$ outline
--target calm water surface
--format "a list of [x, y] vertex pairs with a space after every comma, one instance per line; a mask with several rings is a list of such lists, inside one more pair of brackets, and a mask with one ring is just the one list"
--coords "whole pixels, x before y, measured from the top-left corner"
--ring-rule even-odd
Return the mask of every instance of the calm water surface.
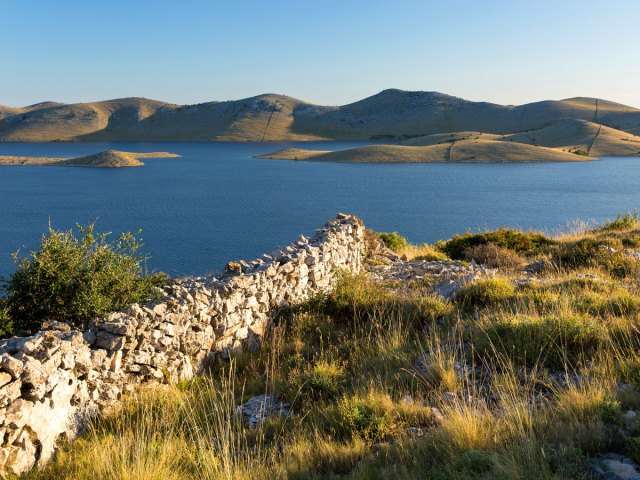
[[[145, 159], [145, 167], [126, 169], [100, 169], [61, 167], [0, 167], [0, 276], [14, 271], [10, 253], [20, 248], [35, 248], [49, 224], [61, 229], [97, 221], [98, 230], [118, 232], [141, 228], [150, 267], [174, 274], [202, 274], [220, 269], [228, 259], [251, 258], [294, 240], [299, 233], [310, 233], [339, 211], [357, 214], [365, 219], [366, 225], [376, 230], [401, 232], [414, 242], [432, 242], [465, 230], [503, 226], [554, 230], [577, 218], [600, 221], [640, 206], [640, 158], [608, 158], [598, 162], [527, 164], [343, 164], [263, 160], [250, 157], [295, 144], [165, 143], [96, 143], [0, 144], [0, 155], [79, 156], [112, 148], [129, 151], [169, 151], [183, 155], [177, 159]], [[306, 143], [304, 148], [337, 149], [359, 145], [355, 143]]]

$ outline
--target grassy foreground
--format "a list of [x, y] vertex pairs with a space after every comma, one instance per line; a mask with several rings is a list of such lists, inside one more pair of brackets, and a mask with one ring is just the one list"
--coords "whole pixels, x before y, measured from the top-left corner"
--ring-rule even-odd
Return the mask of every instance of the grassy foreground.
[[[640, 409], [640, 355], [639, 350], [640, 264], [623, 250], [640, 247], [640, 230], [635, 216], [626, 216], [597, 228], [553, 238], [504, 230], [476, 235], [462, 235], [433, 247], [414, 247], [400, 242], [393, 246], [412, 257], [480, 259], [499, 268], [499, 275], [468, 285], [454, 302], [443, 301], [429, 294], [430, 279], [396, 284], [375, 284], [364, 276], [343, 278], [336, 292], [280, 314], [262, 351], [219, 362], [208, 375], [185, 384], [144, 389], [128, 399], [122, 409], [97, 421], [82, 438], [66, 446], [50, 464], [28, 478], [43, 479], [326, 478], [470, 479], [589, 478], [588, 465], [597, 453], [620, 452], [640, 462], [640, 423], [627, 411]], [[266, 392], [292, 403], [291, 418], [273, 418], [253, 430], [245, 426], [236, 413], [236, 406], [249, 398]], [[539, 273], [522, 283], [522, 266], [539, 259]]]

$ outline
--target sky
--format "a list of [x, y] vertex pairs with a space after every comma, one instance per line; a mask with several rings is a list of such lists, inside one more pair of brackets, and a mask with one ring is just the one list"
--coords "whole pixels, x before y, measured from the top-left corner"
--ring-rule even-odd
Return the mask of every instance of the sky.
[[640, 108], [640, 1], [636, 0], [449, 0], [445, 1], [411, 0], [232, 0], [0, 0], [0, 105], [23, 106], [47, 100], [69, 103], [137, 96], [183, 104], [243, 98], [264, 93], [281, 93], [318, 104], [335, 105], [350, 103], [389, 88], [443, 92], [471, 100], [510, 104], [582, 96], [604, 98]]

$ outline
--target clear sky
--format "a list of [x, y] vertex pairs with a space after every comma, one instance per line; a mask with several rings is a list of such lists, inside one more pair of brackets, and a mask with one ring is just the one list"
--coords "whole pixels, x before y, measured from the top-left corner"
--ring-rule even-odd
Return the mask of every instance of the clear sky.
[[78, 102], [139, 95], [180, 104], [241, 98], [268, 92], [281, 93], [321, 104], [345, 104], [368, 96], [386, 88], [439, 91], [473, 100], [483, 100], [506, 104], [581, 96], [600, 97], [640, 107], [640, 0], [444, 0], [313, 0], [0, 0], [0, 105], [21, 106], [45, 100]]

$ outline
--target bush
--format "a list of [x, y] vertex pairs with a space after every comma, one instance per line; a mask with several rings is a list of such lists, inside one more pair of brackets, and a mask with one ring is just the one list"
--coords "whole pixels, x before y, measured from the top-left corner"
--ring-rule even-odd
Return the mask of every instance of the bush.
[[494, 244], [500, 247], [508, 249], [520, 254], [537, 253], [543, 247], [555, 244], [554, 241], [539, 233], [531, 232], [525, 232], [504, 228], [495, 231], [473, 234], [470, 231], [462, 235], [456, 235], [450, 240], [438, 242], [437, 247], [453, 259], [461, 260], [465, 259], [465, 250], [479, 245]]
[[507, 279], [497, 277], [479, 280], [467, 286], [458, 294], [457, 299], [464, 304], [476, 306], [487, 306], [496, 304], [508, 300], [513, 297], [515, 293], [515, 289]]
[[109, 234], [94, 234], [94, 224], [85, 227], [77, 226], [77, 235], [74, 230], [64, 231], [49, 230], [49, 236], [43, 235], [40, 250], [20, 259], [17, 253], [13, 255], [18, 269], [10, 278], [6, 286], [8, 311], [19, 333], [28, 334], [38, 330], [45, 320], [63, 321], [77, 327], [84, 327], [92, 318], [105, 315], [137, 302], [144, 302], [160, 296], [159, 286], [163, 285], [168, 278], [163, 274], [146, 275], [143, 268], [145, 258], [138, 253], [142, 243], [131, 233], [123, 233], [114, 242], [109, 242]]
[[523, 266], [525, 261], [521, 256], [512, 250], [505, 248], [493, 243], [473, 246], [466, 249], [464, 253], [467, 260], [474, 260], [478, 263], [486, 265], [493, 268], [502, 268], [515, 269]]
[[409, 244], [405, 237], [401, 236], [397, 232], [393, 232], [389, 233], [382, 232], [377, 234], [379, 237], [388, 248], [397, 253], [401, 253]]
[[5, 299], [0, 299], [0, 338], [4, 338], [13, 335], [14, 331], [14, 327], [13, 322], [9, 315], [8, 307]]

